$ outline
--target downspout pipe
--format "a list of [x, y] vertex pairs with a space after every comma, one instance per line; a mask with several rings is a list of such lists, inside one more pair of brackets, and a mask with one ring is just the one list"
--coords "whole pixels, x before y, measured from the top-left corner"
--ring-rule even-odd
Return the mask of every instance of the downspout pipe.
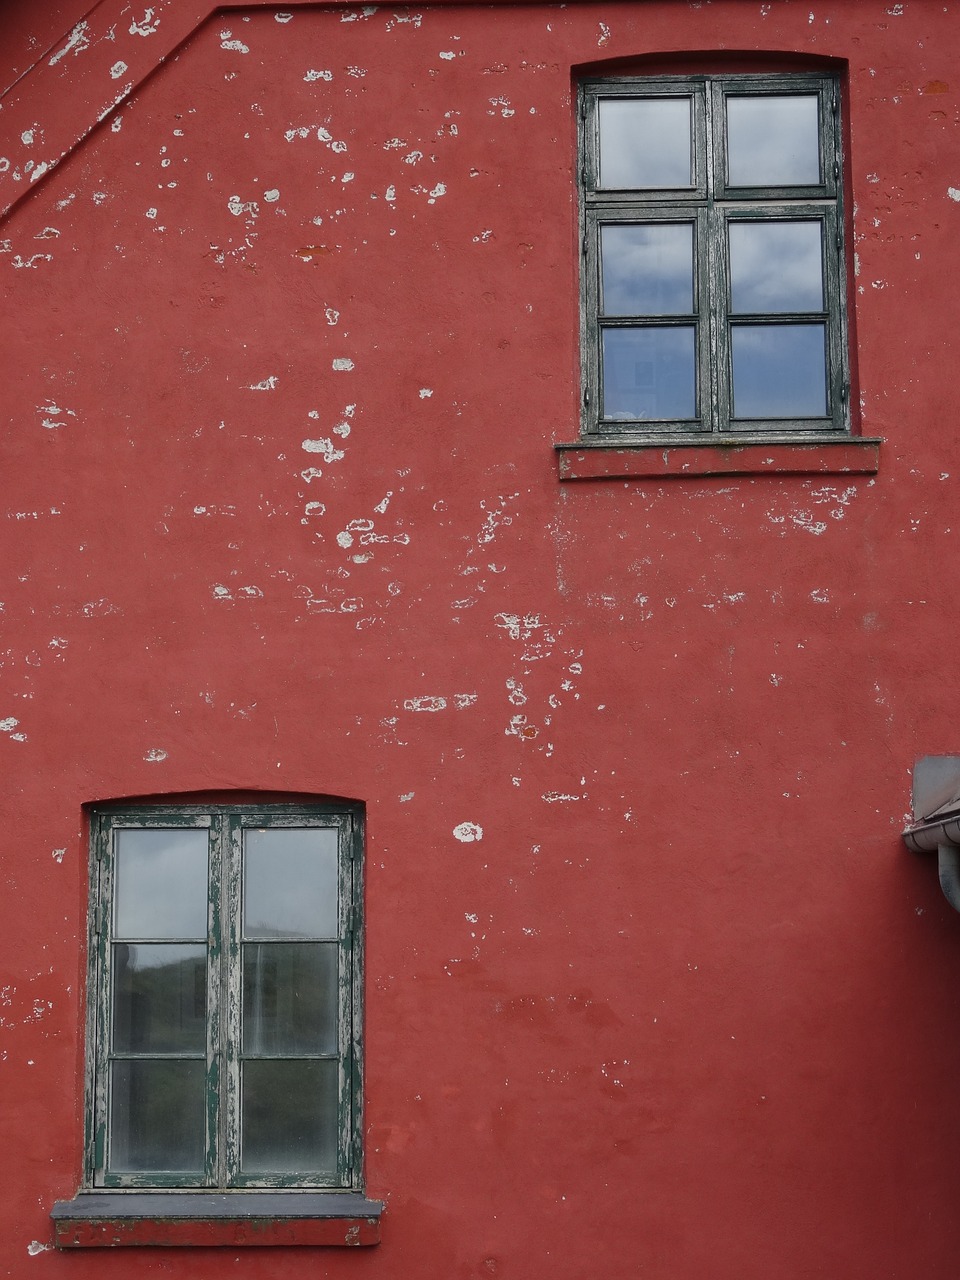
[[960, 912], [960, 849], [957, 845], [949, 844], [939, 844], [938, 849], [938, 856], [939, 878], [942, 891], [947, 900], [954, 909]]
[[955, 815], [933, 822], [925, 822], [906, 829], [903, 833], [904, 842], [913, 852], [930, 852], [936, 849], [938, 856], [939, 881], [945, 898], [956, 911], [960, 912], [960, 815]]

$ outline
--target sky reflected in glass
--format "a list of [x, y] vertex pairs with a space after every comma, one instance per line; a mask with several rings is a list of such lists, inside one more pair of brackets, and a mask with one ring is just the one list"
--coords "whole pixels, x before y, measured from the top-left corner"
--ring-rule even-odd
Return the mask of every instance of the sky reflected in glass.
[[733, 417], [740, 419], [791, 419], [824, 417], [827, 413], [825, 326], [821, 324], [748, 325], [734, 325], [731, 333], [733, 368]]
[[729, 224], [730, 273], [733, 313], [775, 313], [821, 311], [823, 307], [822, 254], [822, 222], [808, 221], [734, 221]]
[[116, 832], [116, 910], [114, 936], [120, 939], [205, 939], [207, 930], [207, 866], [208, 834], [206, 830], [141, 830], [121, 829]]
[[336, 938], [338, 934], [338, 831], [329, 829], [290, 828], [247, 829], [244, 833], [244, 885], [243, 932], [246, 939], [285, 938]]
[[601, 227], [602, 313], [606, 315], [643, 315], [690, 314], [693, 310], [693, 225], [687, 224], [606, 224]]
[[686, 189], [693, 185], [692, 151], [692, 99], [685, 97], [637, 99], [600, 99], [598, 104], [600, 149], [599, 187], [609, 189]]
[[727, 101], [728, 184], [737, 187], [772, 186], [815, 186], [821, 183], [819, 151], [819, 101], [816, 95], [796, 95], [728, 96]]
[[652, 327], [607, 329], [603, 331], [603, 418], [610, 419], [655, 421], [692, 419], [696, 412], [695, 332], [694, 326]]

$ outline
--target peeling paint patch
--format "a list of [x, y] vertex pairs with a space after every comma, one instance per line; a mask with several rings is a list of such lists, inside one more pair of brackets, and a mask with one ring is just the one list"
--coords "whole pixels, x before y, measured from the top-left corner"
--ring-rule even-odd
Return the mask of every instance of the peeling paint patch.
[[12, 260], [11, 264], [14, 269], [37, 269], [36, 263], [44, 261], [49, 262], [53, 260], [51, 254], [46, 254], [38, 253], [31, 256], [25, 260], [21, 255], [15, 255]]
[[10, 716], [0, 720], [0, 732], [8, 734], [11, 741], [23, 742], [27, 741], [27, 735], [18, 729], [20, 721], [15, 717]]
[[547, 803], [557, 803], [574, 802], [582, 800], [585, 796], [565, 793], [557, 791], [550, 791], [541, 795], [541, 799]]
[[404, 700], [404, 709], [414, 712], [427, 712], [434, 713], [444, 710], [447, 706], [446, 697], [426, 695]]
[[65, 415], [73, 418], [77, 417], [76, 411], [65, 408], [61, 408], [55, 402], [50, 404], [37, 406], [36, 412], [41, 415], [41, 423], [44, 428], [49, 429], [59, 428], [67, 425], [66, 420], [59, 420]]
[[220, 48], [230, 51], [235, 51], [244, 54], [249, 53], [249, 47], [238, 39], [231, 39], [232, 33], [229, 29], [225, 29], [220, 32], [221, 38]]
[[146, 8], [144, 18], [140, 21], [132, 19], [128, 34], [146, 37], [156, 34], [159, 24], [160, 19], [155, 17], [155, 12], [154, 8]]
[[52, 850], [52, 855], [51, 855], [58, 864], [62, 862], [66, 852], [66, 848], [59, 848]]
[[278, 384], [278, 377], [275, 375], [271, 375], [256, 384], [251, 384], [244, 388], [255, 391], [270, 391], [275, 390]]
[[330, 439], [321, 438], [317, 439], [306, 439], [301, 442], [301, 447], [306, 453], [321, 453], [327, 463], [342, 460], [345, 455], [343, 451], [336, 449]]
[[453, 830], [453, 834], [456, 839], [463, 843], [479, 842], [483, 837], [483, 829], [480, 825], [470, 822], [464, 822], [457, 825]]
[[72, 30], [65, 45], [49, 59], [49, 65], [54, 66], [70, 53], [78, 54], [91, 45], [88, 33], [88, 27], [86, 21], [81, 21]]
[[308, 70], [303, 78], [305, 82], [311, 82], [321, 80], [329, 82], [333, 80], [333, 73], [328, 70]]
[[341, 358], [333, 359], [331, 368], [335, 371], [352, 371], [355, 367], [353, 360], [349, 358]]
[[433, 396], [433, 390], [429, 388], [420, 388], [418, 394], [420, 399], [425, 399], [429, 398]]
[[110, 74], [111, 78], [116, 79], [120, 78], [128, 69], [127, 64], [122, 61], [117, 61], [110, 69]]
[[264, 200], [269, 203], [273, 203], [278, 201], [280, 197], [280, 191], [274, 188], [264, 192]]
[[168, 752], [161, 748], [152, 748], [145, 753], [143, 759], [147, 762], [161, 762], [168, 758]]
[[54, 1246], [49, 1243], [43, 1243], [34, 1239], [27, 1245], [27, 1253], [31, 1256], [36, 1256], [46, 1251], [51, 1251]]
[[948, 197], [955, 202], [960, 202], [960, 189], [952, 187], [947, 188]]
[[228, 210], [235, 216], [239, 216], [243, 213], [249, 213], [253, 219], [258, 216], [258, 205], [256, 201], [243, 202], [238, 195], [231, 195], [227, 203]]

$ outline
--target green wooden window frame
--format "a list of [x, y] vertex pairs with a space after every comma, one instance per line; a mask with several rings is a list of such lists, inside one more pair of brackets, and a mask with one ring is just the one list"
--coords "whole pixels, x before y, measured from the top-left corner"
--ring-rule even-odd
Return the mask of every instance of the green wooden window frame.
[[[353, 805], [216, 805], [103, 808], [91, 814], [91, 895], [88, 1003], [88, 1095], [85, 1185], [92, 1189], [203, 1189], [219, 1191], [264, 1188], [358, 1189], [362, 1186], [361, 1107], [362, 815]], [[159, 943], [148, 924], [130, 930], [129, 885], [141, 883], [140, 898], [152, 902], [149, 873], [139, 882], [119, 862], [137, 847], [130, 833], [195, 833], [206, 838], [206, 870], [190, 871], [195, 895], [204, 892], [204, 903], [195, 905], [192, 928], [162, 926]], [[176, 1077], [188, 1082], [178, 1108], [198, 1120], [201, 1136], [189, 1125], [190, 1143], [202, 1146], [200, 1157], [159, 1159], [151, 1169], [150, 1143], [128, 1137], [139, 1126], [162, 1135], [177, 1116], [169, 1097]], [[261, 885], [261, 899], [278, 893], [271, 920], [288, 911], [311, 917], [291, 922], [288, 937], [244, 914], [248, 883]], [[171, 1039], [169, 1005], [179, 1001], [176, 1017], [189, 1026], [189, 1047], [150, 1044], [151, 1027], [162, 1027], [153, 1037]], [[324, 875], [293, 859], [284, 874], [276, 869], [294, 846], [323, 853]], [[275, 1026], [282, 1023], [281, 1040], [299, 1035], [304, 1042], [273, 1047], [245, 1029]], [[275, 890], [271, 882], [295, 884], [298, 866], [318, 878], [314, 892]], [[261, 1145], [286, 1132], [282, 1154], [251, 1155], [259, 1132]], [[323, 901], [322, 922], [312, 908], [293, 906], [296, 899]], [[151, 962], [167, 969], [161, 980], [141, 976]], [[322, 983], [282, 974], [324, 972]], [[300, 1087], [278, 1090], [277, 1081], [299, 1077]], [[138, 1011], [137, 1035], [128, 1030], [134, 1005]], [[245, 1102], [245, 1081], [259, 1079], [259, 1103], [252, 1083]], [[148, 922], [157, 919], [152, 904], [140, 912]], [[272, 977], [261, 976], [260, 963], [272, 962]], [[245, 964], [254, 976], [244, 988]], [[135, 1115], [140, 1098], [145, 1115]], [[139, 964], [140, 978], [128, 977]]]
[[[734, 74], [602, 79], [582, 82], [579, 95], [582, 258], [582, 437], [587, 441], [752, 439], [791, 440], [842, 438], [850, 433], [842, 166], [839, 83], [834, 76], [814, 74]], [[819, 171], [792, 185], [734, 185], [729, 176], [728, 105], [739, 99], [808, 99], [815, 104]], [[634, 188], [601, 185], [601, 118], [605, 106], [630, 103], [671, 104], [689, 102], [690, 185]], [[751, 223], [774, 229], [777, 224], [811, 224], [818, 227], [822, 297], [806, 310], [734, 310], [731, 280], [731, 232], [752, 236]], [[605, 228], [689, 228], [692, 250], [692, 276], [689, 307], [659, 313], [654, 305], [634, 314], [605, 311], [602, 248]], [[785, 417], [753, 410], [738, 417], [734, 396], [735, 343], [745, 352], [750, 339], [774, 340], [778, 328], [781, 342], [805, 339], [816, 385], [808, 400], [823, 394], [814, 412], [809, 404]], [[659, 341], [652, 331], [688, 345], [684, 356], [685, 402], [670, 416], [638, 411], [642, 391], [633, 405], [604, 390], [605, 346], [643, 352], [644, 344]], [[653, 362], [635, 360], [635, 369], [657, 368]], [[819, 336], [822, 331], [823, 365], [819, 365]]]

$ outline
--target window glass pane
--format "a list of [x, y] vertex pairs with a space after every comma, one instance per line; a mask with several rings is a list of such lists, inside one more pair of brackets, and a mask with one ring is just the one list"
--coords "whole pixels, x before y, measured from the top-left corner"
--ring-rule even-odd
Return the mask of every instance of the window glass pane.
[[338, 1064], [335, 1060], [309, 1061], [256, 1060], [242, 1063], [242, 1118], [241, 1167], [245, 1174], [290, 1171], [336, 1171], [339, 1127], [337, 1098]]
[[823, 311], [822, 245], [822, 223], [818, 221], [783, 221], [755, 222], [737, 220], [729, 223], [730, 274], [733, 312], [742, 313]]
[[605, 224], [601, 229], [602, 315], [627, 315], [688, 314], [693, 313], [693, 224]]
[[727, 169], [729, 185], [746, 187], [819, 185], [821, 181], [819, 151], [819, 100], [815, 94], [797, 95], [728, 96], [726, 100], [727, 120]]
[[609, 189], [677, 189], [693, 187], [692, 144], [692, 99], [688, 97], [663, 98], [603, 98], [599, 100], [599, 187]]
[[338, 1044], [338, 945], [334, 943], [246, 943], [243, 948], [243, 1053], [253, 1055], [336, 1053]]
[[277, 938], [336, 938], [338, 934], [338, 831], [331, 829], [285, 828], [249, 829], [244, 832], [244, 881], [243, 932], [246, 939]]
[[203, 945], [162, 944], [154, 945], [115, 943], [112, 948], [114, 1009], [113, 1028], [113, 1052], [149, 1053], [204, 1052], [206, 1040], [206, 957]]
[[114, 937], [128, 939], [150, 939], [171, 938], [204, 940], [207, 932], [207, 861], [208, 835], [205, 830], [139, 830], [121, 829], [116, 832], [116, 900]]
[[603, 418], [636, 420], [691, 419], [696, 416], [695, 330], [693, 326], [651, 327], [609, 329], [602, 331], [603, 385]]
[[115, 1172], [143, 1170], [200, 1173], [204, 1167], [204, 1087], [205, 1065], [202, 1061], [150, 1060], [113, 1061], [111, 1077], [111, 1116], [110, 1169]]
[[785, 419], [827, 416], [825, 326], [816, 324], [804, 325], [781, 325], [736, 325], [732, 329], [733, 377], [733, 417], [741, 419]]

